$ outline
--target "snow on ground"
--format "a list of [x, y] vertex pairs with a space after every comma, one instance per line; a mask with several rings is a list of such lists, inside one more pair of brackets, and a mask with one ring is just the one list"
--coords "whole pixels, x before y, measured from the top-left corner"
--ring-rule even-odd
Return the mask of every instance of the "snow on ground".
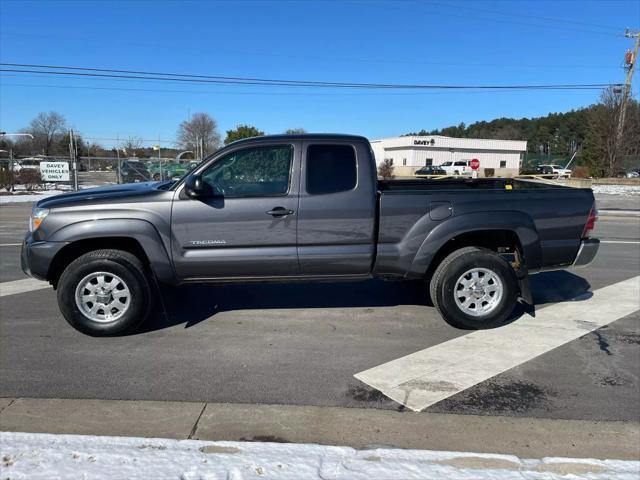
[[592, 185], [592, 189], [594, 193], [599, 194], [621, 195], [626, 196], [640, 196], [640, 185]]
[[87, 479], [222, 480], [272, 479], [291, 480], [314, 479], [332, 480], [387, 479], [480, 479], [506, 480], [515, 478], [549, 480], [571, 478], [637, 480], [640, 473], [640, 461], [552, 458], [525, 460], [509, 455], [389, 449], [356, 450], [352, 448], [301, 444], [242, 442], [214, 442], [181, 440], [18, 433], [0, 433], [0, 477], [4, 479]]
[[[15, 190], [18, 193], [0, 195], [0, 205], [11, 203], [34, 202], [47, 197], [73, 191], [70, 187], [64, 190], [49, 188], [42, 190], [36, 190], [27, 192], [22, 185], [18, 185]], [[86, 189], [105, 185], [87, 184], [82, 184], [79, 189]]]
[[47, 197], [64, 193], [67, 192], [60, 190], [45, 190], [29, 193], [25, 193], [5, 195], [0, 195], [0, 205], [10, 203], [34, 202]]

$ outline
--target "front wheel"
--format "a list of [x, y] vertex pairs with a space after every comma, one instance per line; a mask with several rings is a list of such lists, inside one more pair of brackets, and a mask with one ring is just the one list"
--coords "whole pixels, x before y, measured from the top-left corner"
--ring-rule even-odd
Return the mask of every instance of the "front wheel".
[[430, 284], [430, 295], [435, 306], [446, 322], [458, 328], [477, 329], [491, 328], [504, 323], [512, 312], [516, 304], [519, 291], [519, 285], [515, 272], [508, 262], [491, 250], [475, 247], [466, 247], [453, 252], [442, 261], [435, 271]]
[[150, 310], [151, 290], [142, 262], [134, 255], [126, 251], [111, 249], [105, 249], [88, 252], [69, 264], [62, 274], [58, 283], [57, 296], [59, 307], [67, 322], [81, 332], [94, 336], [106, 336], [122, 334], [136, 329], [147, 317]]

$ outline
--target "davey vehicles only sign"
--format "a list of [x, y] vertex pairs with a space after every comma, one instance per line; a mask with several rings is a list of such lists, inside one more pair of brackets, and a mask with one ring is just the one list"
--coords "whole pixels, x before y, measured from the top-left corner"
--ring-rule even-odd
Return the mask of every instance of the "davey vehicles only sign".
[[45, 162], [40, 162], [40, 170], [41, 176], [43, 181], [48, 182], [65, 182], [70, 180], [69, 166], [69, 162], [55, 162], [47, 161]]

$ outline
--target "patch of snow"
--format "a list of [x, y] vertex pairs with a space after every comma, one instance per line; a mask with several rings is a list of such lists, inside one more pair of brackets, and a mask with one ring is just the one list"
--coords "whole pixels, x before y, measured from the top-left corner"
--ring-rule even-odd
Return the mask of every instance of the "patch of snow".
[[346, 480], [383, 479], [485, 479], [504, 480], [516, 478], [548, 480], [573, 478], [637, 480], [640, 464], [636, 461], [554, 458], [532, 460], [510, 455], [391, 449], [356, 450], [350, 447], [250, 442], [209, 442], [205, 441], [17, 433], [0, 433], [1, 478], [40, 480], [56, 478], [104, 480], [108, 479], [203, 480], [230, 479], [236, 480], [259, 479], [297, 480], [302, 479]]
[[114, 185], [117, 185], [117, 183], [109, 182], [106, 182], [102, 183], [84, 183], [80, 185], [79, 184], [79, 189], [85, 190], [86, 189], [102, 187]]
[[47, 197], [64, 193], [67, 193], [67, 191], [57, 190], [43, 190], [41, 191], [35, 191], [26, 194], [22, 193], [18, 194], [0, 195], [0, 205], [5, 204], [11, 203], [34, 202]]
[[619, 195], [628, 196], [640, 196], [640, 185], [592, 185], [592, 189], [594, 193], [599, 194]]
[[[14, 188], [16, 193], [0, 195], [0, 205], [11, 203], [34, 202], [47, 197], [60, 194], [72, 192], [74, 190], [70, 187], [61, 189], [54, 189], [51, 185], [47, 185], [45, 189], [41, 190], [35, 190], [27, 193], [23, 185], [19, 185]], [[108, 184], [83, 184], [78, 187], [82, 190], [110, 185]]]

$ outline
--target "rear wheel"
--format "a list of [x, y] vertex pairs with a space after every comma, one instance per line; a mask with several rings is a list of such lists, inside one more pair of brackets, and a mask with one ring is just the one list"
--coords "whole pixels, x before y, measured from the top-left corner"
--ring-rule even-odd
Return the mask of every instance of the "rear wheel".
[[465, 247], [452, 253], [443, 260], [435, 271], [430, 284], [430, 294], [434, 305], [448, 324], [459, 328], [482, 329], [498, 326], [507, 319], [515, 307], [519, 290], [516, 274], [508, 262], [491, 250], [475, 247]]
[[86, 253], [71, 263], [63, 272], [58, 283], [57, 296], [60, 309], [68, 323], [81, 332], [94, 336], [105, 336], [121, 334], [134, 330], [144, 321], [150, 311], [151, 289], [142, 262], [134, 255], [123, 250], [105, 249]]

